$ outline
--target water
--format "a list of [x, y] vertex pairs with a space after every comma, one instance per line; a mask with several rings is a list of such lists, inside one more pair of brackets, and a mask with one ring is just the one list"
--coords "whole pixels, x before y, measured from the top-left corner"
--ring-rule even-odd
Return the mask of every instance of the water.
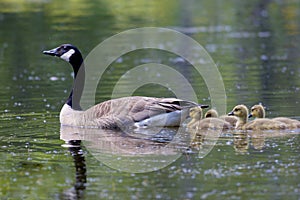
[[[246, 2], [245, 1], [161, 1], [157, 2], [135, 1], [128, 2], [116, 1], [92, 1], [88, 2], [60, 1], [0, 1], [0, 161], [0, 199], [96, 199], [214, 199], [219, 198], [242, 199], [300, 198], [299, 130], [281, 132], [251, 133], [247, 136], [238, 134], [232, 131], [222, 133], [218, 141], [207, 138], [206, 150], [213, 142], [217, 143], [205, 157], [199, 158], [198, 151], [185, 152], [186, 143], [177, 142], [167, 150], [166, 157], [155, 158], [153, 163], [167, 165], [151, 172], [143, 173], [126, 172], [126, 167], [146, 168], [139, 165], [141, 158], [127, 157], [133, 147], [142, 151], [145, 144], [135, 140], [130, 140], [119, 132], [115, 133], [102, 131], [85, 131], [81, 137], [73, 137], [74, 131], [66, 131], [69, 138], [65, 138], [59, 123], [59, 112], [72, 84], [72, 74], [69, 65], [59, 59], [45, 56], [41, 52], [67, 42], [78, 46], [85, 57], [98, 44], [113, 35], [131, 28], [150, 26], [172, 28], [188, 35], [204, 46], [218, 66], [226, 89], [228, 113], [236, 104], [243, 103], [249, 107], [260, 102], [266, 106], [267, 117], [285, 116], [300, 119], [299, 108], [300, 93], [299, 42], [299, 17], [300, 9], [298, 1], [256, 1]], [[177, 55], [157, 50], [142, 50], [129, 53], [116, 60], [105, 72], [97, 88], [96, 101], [100, 102], [110, 98], [115, 83], [125, 72], [138, 65], [152, 62], [156, 62], [170, 66], [186, 76], [195, 88], [199, 102], [210, 104], [210, 96], [202, 77]], [[172, 130], [166, 130], [161, 136], [139, 133], [138, 137], [146, 137], [149, 151], [165, 147], [164, 143], [174, 136]], [[150, 84], [136, 90], [134, 94], [153, 96], [174, 96], [173, 90]], [[117, 151], [117, 156], [108, 151], [110, 145], [117, 148], [120, 144], [127, 154]], [[65, 140], [73, 139], [73, 146], [65, 145]], [[98, 149], [93, 147], [93, 141], [99, 139]], [[117, 168], [118, 160], [127, 159]], [[175, 155], [171, 163], [166, 162]], [[151, 142], [159, 142], [160, 146]], [[82, 140], [79, 146], [78, 139]]]

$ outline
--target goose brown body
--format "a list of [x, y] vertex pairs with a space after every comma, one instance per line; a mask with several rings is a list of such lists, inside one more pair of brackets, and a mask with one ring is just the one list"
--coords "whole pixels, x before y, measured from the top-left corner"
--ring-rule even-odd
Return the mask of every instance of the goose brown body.
[[85, 111], [80, 111], [74, 110], [69, 106], [66, 103], [60, 113], [60, 120], [61, 124], [65, 125], [78, 126], [90, 127], [109, 128], [117, 128], [123, 126], [132, 125], [151, 126], [155, 126], [155, 124], [150, 124], [151, 122], [146, 123], [142, 123], [143, 121], [151, 118], [157, 116], [174, 112], [180, 112], [177, 120], [172, 123], [167, 124], [166, 119], [161, 119], [162, 125], [156, 124], [158, 126], [162, 126], [166, 123], [166, 126], [180, 126], [180, 121], [188, 116], [188, 111], [189, 107], [197, 105], [195, 103], [187, 101], [177, 99], [173, 98], [159, 98], [136, 96], [131, 97], [124, 97], [122, 98], [109, 100], [96, 105], [90, 108]]

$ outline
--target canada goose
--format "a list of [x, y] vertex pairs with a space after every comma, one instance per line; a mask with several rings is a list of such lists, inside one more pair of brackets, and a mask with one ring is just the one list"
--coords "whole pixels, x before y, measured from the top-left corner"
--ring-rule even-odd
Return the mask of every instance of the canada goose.
[[204, 117], [207, 118], [211, 117], [215, 118], [219, 118], [225, 120], [227, 122], [233, 127], [237, 126], [236, 125], [236, 121], [237, 123], [238, 118], [234, 116], [222, 115], [220, 117], [218, 116], [218, 112], [214, 109], [211, 109], [206, 112]]
[[[181, 120], [188, 116], [189, 109], [190, 107], [199, 106], [205, 108], [209, 106], [203, 105], [198, 105], [197, 103], [174, 98], [159, 98], [135, 96], [109, 100], [96, 105], [84, 111], [81, 110], [80, 105], [80, 98], [83, 90], [84, 80], [79, 85], [73, 86], [70, 94], [60, 113], [60, 124], [65, 125], [86, 127], [109, 128], [119, 128], [122, 126], [129, 126], [131, 125], [140, 127], [141, 126], [180, 126]], [[64, 44], [51, 50], [43, 51], [43, 54], [60, 57], [62, 59], [68, 62], [72, 65], [74, 73], [74, 80], [77, 76], [80, 69], [84, 71], [81, 67], [83, 60], [81, 53], [76, 47], [70, 44]], [[85, 73], [81, 73], [79, 77], [80, 77]]]
[[[285, 117], [275, 117], [277, 118], [272, 118], [272, 120], [278, 121], [286, 124], [287, 126], [287, 128], [292, 129], [300, 128], [300, 122], [297, 120], [292, 119]], [[257, 105], [252, 106], [250, 116], [249, 114], [249, 119], [250, 117], [261, 118], [265, 118], [265, 110], [263, 106], [259, 104]]]
[[284, 129], [286, 128], [286, 124], [268, 119], [256, 119], [252, 121], [248, 122], [248, 108], [244, 105], [238, 105], [233, 108], [233, 110], [227, 115], [232, 115], [238, 117], [238, 120], [236, 125], [236, 129], [247, 130], [261, 130], [280, 129]]
[[190, 114], [191, 120], [188, 124], [189, 129], [190, 128], [203, 129], [229, 129], [233, 127], [229, 123], [222, 119], [210, 117], [203, 119], [202, 118], [203, 114], [202, 109], [201, 107], [194, 107], [190, 109]]

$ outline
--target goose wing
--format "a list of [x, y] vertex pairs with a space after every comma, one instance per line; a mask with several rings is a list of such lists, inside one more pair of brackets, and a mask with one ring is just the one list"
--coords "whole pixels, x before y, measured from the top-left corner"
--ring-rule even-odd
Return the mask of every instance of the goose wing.
[[[165, 113], [168, 113], [176, 111], [180, 111], [186, 109], [188, 109], [192, 107], [199, 106], [199, 105], [193, 102], [174, 98], [153, 98], [149, 99], [144, 99], [140, 101], [139, 100], [140, 105], [134, 103], [131, 111], [133, 119], [136, 122], [141, 121], [145, 119], [150, 118], [157, 115]], [[135, 109], [138, 107], [140, 109]]]
[[[96, 105], [86, 111], [86, 113], [92, 116], [92, 118], [97, 119], [97, 121], [105, 121], [105, 124], [115, 123], [117, 121], [122, 122], [122, 124], [132, 122], [138, 122], [152, 117], [160, 114], [178, 111], [199, 105], [195, 103], [194, 102], [173, 98], [164, 98], [144, 97], [135, 96], [131, 97], [124, 97], [122, 98], [109, 100]], [[205, 107], [209, 107], [207, 106], [201, 105], [199, 106]]]

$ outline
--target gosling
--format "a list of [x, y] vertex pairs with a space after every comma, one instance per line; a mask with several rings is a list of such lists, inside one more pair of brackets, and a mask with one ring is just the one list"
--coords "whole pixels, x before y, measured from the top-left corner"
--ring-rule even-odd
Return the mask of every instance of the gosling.
[[227, 115], [239, 117], [235, 128], [241, 130], [275, 130], [286, 129], [287, 127], [288, 126], [284, 123], [278, 121], [267, 119], [256, 119], [252, 121], [248, 122], [248, 117], [249, 113], [248, 108], [244, 105], [238, 105], [233, 108], [233, 110]]
[[233, 126], [231, 126], [231, 124], [222, 119], [209, 117], [209, 118], [202, 119], [203, 115], [203, 113], [201, 107], [194, 107], [190, 109], [189, 115], [192, 119], [191, 120], [188, 124], [188, 127], [194, 129], [220, 129], [225, 130], [233, 128]]
[[[277, 118], [272, 118], [272, 120], [281, 122], [286, 124], [288, 129], [295, 129], [300, 128], [300, 122], [298, 120], [292, 119], [285, 117], [275, 117]], [[265, 118], [265, 110], [263, 106], [259, 104], [260, 105], [256, 105], [252, 106], [250, 116], [249, 114], [249, 119], [250, 117], [261, 118]]]
[[220, 117], [218, 116], [218, 112], [214, 109], [211, 109], [206, 112], [204, 117], [207, 118], [211, 117], [214, 118], [219, 118], [223, 120], [224, 120], [229, 123], [232, 127], [235, 127], [236, 125], [237, 120], [238, 122], [238, 118], [235, 116], [221, 115]]

